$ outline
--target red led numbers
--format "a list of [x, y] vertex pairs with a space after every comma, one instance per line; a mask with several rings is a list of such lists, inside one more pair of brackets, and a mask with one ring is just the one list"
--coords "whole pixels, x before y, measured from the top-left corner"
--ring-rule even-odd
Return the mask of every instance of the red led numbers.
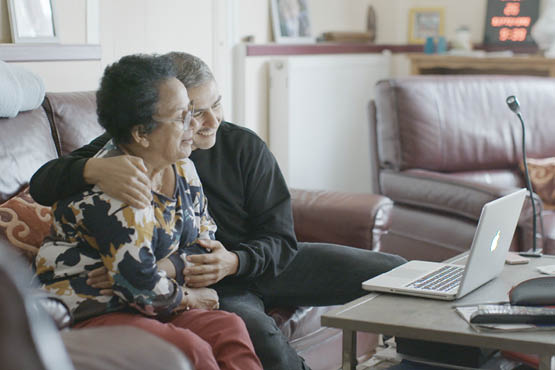
[[504, 27], [499, 30], [499, 41], [505, 41], [522, 42], [526, 40], [527, 30], [526, 28], [508, 28]]
[[537, 17], [539, 0], [488, 0], [488, 20], [486, 24], [486, 42], [499, 43], [519, 43], [528, 42], [527, 37], [531, 28]]
[[506, 3], [504, 8], [503, 12], [505, 16], [518, 16], [520, 13], [520, 3], [516, 2], [509, 2], [511, 3]]

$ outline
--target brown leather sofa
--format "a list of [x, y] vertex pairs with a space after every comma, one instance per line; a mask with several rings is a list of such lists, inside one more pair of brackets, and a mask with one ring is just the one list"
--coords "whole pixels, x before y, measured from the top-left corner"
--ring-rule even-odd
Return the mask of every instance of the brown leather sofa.
[[[94, 92], [76, 92], [72, 93], [48, 93], [41, 107], [29, 112], [23, 112], [11, 119], [0, 119], [0, 204], [13, 197], [26, 187], [32, 174], [46, 161], [68, 153], [92, 140], [104, 130], [97, 124], [95, 98]], [[304, 241], [323, 241], [369, 249], [379, 249], [380, 240], [387, 230], [392, 203], [386, 196], [293, 190], [293, 211], [298, 239]], [[313, 369], [337, 369], [341, 363], [341, 332], [335, 329], [320, 327], [320, 315], [331, 307], [274, 308], [271, 313], [291, 341], [292, 345]], [[372, 352], [377, 342], [377, 335], [359, 334], [359, 356], [366, 356]]]
[[[519, 100], [527, 128], [526, 137], [528, 158], [549, 158], [555, 155], [555, 79], [523, 76], [413, 76], [380, 81], [376, 86], [376, 97], [369, 105], [371, 141], [373, 150], [371, 154], [375, 192], [389, 197], [394, 203], [389, 231], [381, 240], [380, 250], [399, 254], [409, 259], [442, 260], [469, 249], [482, 206], [487, 202], [525, 185], [523, 174], [519, 168], [522, 157], [522, 132], [519, 120], [509, 109], [505, 101], [508, 96], [515, 95]], [[544, 209], [538, 197], [538, 246], [543, 247], [545, 253], [555, 254], [555, 212]], [[532, 243], [530, 199], [526, 200], [511, 249], [520, 251], [529, 249]]]

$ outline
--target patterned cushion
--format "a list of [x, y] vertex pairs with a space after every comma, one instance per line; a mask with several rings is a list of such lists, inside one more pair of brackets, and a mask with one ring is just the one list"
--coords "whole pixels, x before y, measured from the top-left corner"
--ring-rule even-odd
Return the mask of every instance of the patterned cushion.
[[[555, 209], [555, 157], [539, 159], [528, 159], [527, 162], [528, 167], [533, 190], [543, 201], [545, 209]], [[522, 164], [520, 169], [523, 169]]]
[[33, 200], [29, 193], [28, 188], [22, 191], [22, 192], [0, 205], [0, 235], [4, 236], [12, 245], [18, 248], [18, 251], [30, 260], [34, 258], [45, 236], [49, 235], [52, 222], [51, 208], [40, 205]]

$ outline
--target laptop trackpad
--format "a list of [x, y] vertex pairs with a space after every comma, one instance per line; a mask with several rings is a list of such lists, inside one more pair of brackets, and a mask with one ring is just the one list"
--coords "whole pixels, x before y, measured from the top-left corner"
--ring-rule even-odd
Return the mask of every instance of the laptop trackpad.
[[410, 279], [414, 279], [420, 276], [430, 272], [437, 268], [443, 265], [435, 262], [413, 260], [406, 263], [407, 264], [402, 265], [395, 269], [391, 270], [388, 274], [389, 277], [393, 278]]
[[424, 273], [426, 271], [423, 271], [419, 269], [406, 268], [404, 269], [400, 269], [397, 271], [391, 271], [388, 275], [389, 278], [394, 278], [406, 280], [407, 279], [414, 279], [418, 277]]

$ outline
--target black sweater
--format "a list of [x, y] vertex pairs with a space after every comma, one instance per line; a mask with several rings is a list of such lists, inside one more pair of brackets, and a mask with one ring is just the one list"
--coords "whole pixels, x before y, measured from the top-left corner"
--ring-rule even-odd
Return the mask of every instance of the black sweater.
[[[227, 249], [235, 252], [239, 258], [239, 267], [236, 277], [248, 280], [259, 277], [270, 279], [278, 275], [293, 259], [297, 251], [297, 244], [293, 229], [290, 194], [277, 162], [263, 141], [251, 130], [223, 121], [218, 130], [216, 144], [209, 150], [195, 150], [190, 157], [195, 165], [208, 200], [208, 208], [218, 227], [216, 237]], [[91, 157], [111, 138], [106, 132], [89, 144], [62, 158], [48, 162], [37, 171], [30, 182], [30, 193], [35, 200], [44, 205], [51, 205], [58, 200], [81, 191], [90, 186], [83, 180], [83, 170], [86, 160]]]

